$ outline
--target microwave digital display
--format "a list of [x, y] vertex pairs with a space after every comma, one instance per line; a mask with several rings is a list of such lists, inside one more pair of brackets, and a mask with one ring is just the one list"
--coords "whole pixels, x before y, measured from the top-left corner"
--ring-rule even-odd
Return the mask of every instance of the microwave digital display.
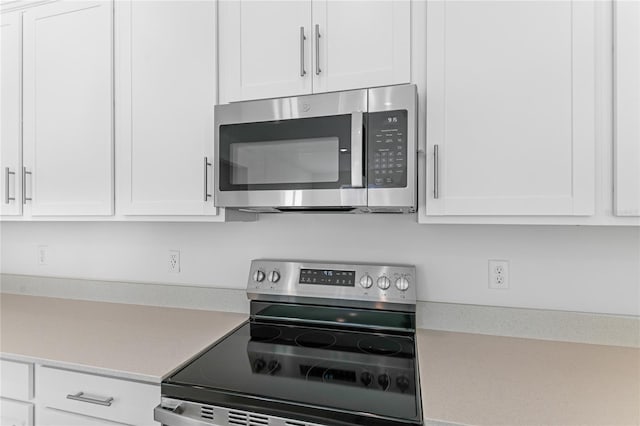
[[318, 269], [301, 269], [300, 272], [299, 284], [305, 284], [328, 285], [336, 286], [355, 287], [355, 271], [330, 270]]

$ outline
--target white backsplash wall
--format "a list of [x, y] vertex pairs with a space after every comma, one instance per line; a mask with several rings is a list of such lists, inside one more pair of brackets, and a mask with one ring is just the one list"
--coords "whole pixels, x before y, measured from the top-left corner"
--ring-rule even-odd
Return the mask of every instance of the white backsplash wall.
[[[245, 287], [250, 260], [254, 258], [281, 258], [406, 263], [417, 265], [419, 299], [426, 301], [563, 310], [615, 314], [640, 315], [640, 229], [627, 227], [494, 226], [484, 225], [418, 225], [414, 215], [262, 215], [257, 223], [222, 223], [40, 222], [1, 224], [1, 273], [139, 282], [169, 283], [241, 289]], [[488, 259], [510, 260], [509, 290], [488, 289]], [[180, 250], [181, 272], [168, 273], [168, 250]], [[38, 248], [47, 245], [46, 265], [39, 265], [37, 259]]]

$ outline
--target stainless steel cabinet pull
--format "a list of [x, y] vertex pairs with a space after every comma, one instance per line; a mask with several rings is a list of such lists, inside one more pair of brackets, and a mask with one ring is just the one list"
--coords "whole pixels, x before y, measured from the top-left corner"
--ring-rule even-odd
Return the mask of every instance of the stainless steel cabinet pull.
[[15, 201], [15, 195], [14, 197], [10, 197], [10, 192], [9, 194], [10, 187], [9, 178], [10, 180], [10, 175], [14, 175], [14, 189], [15, 187], [15, 172], [11, 172], [9, 167], [5, 167], [5, 204], [9, 204], [10, 201]]
[[438, 179], [439, 173], [439, 148], [437, 144], [434, 147], [433, 173], [433, 179], [434, 183], [433, 196], [434, 200], [439, 198], [439, 183]]
[[208, 167], [212, 166], [212, 163], [208, 161], [208, 157], [205, 156], [204, 159], [204, 201], [206, 202], [212, 196], [209, 192], [208, 185], [209, 178], [208, 180]]
[[65, 397], [68, 399], [84, 402], [105, 406], [111, 406], [114, 399], [113, 397], [104, 398], [104, 399], [93, 398], [85, 396], [83, 392], [79, 392], [75, 394], [69, 394]]
[[300, 76], [303, 77], [307, 74], [306, 73], [304, 61], [304, 45], [306, 38], [304, 32], [304, 27], [300, 27]]
[[319, 66], [320, 58], [319, 50], [320, 48], [320, 37], [321, 37], [319, 29], [319, 24], [315, 24], [315, 40], [316, 44], [315, 55], [315, 72], [317, 76], [321, 73], [320, 64]]
[[32, 175], [32, 172], [27, 171], [26, 167], [23, 167], [23, 175], [22, 186], [23, 204], [26, 204], [26, 201], [32, 201], [32, 197], [27, 198], [26, 193], [26, 186], [27, 188], [26, 180], [26, 176], [28, 175]]

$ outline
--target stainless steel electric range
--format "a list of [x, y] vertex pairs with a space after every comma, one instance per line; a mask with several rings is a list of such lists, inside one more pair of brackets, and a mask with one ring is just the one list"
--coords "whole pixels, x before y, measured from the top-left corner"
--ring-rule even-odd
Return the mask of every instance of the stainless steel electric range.
[[155, 410], [155, 419], [166, 426], [312, 426], [381, 425], [392, 426], [423, 425], [415, 339], [415, 267], [405, 265], [341, 264], [300, 261], [253, 260], [246, 290], [251, 301], [250, 320], [213, 345], [161, 383], [162, 403]]

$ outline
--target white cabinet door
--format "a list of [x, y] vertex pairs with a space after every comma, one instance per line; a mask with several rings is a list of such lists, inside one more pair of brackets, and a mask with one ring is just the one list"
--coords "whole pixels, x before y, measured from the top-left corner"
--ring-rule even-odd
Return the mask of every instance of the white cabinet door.
[[615, 47], [614, 85], [615, 89], [614, 99], [615, 134], [614, 187], [614, 211], [617, 216], [640, 216], [640, 1], [616, 0], [615, 5], [614, 39]]
[[22, 402], [12, 400], [8, 400], [0, 398], [0, 426], [33, 426], [33, 414], [34, 408], [32, 403]]
[[[443, 1], [427, 3], [427, 84], [426, 88], [427, 156], [427, 215], [591, 215], [594, 211], [594, 94], [594, 2], [572, 1], [537, 2]], [[438, 158], [433, 155], [436, 145], [439, 153]], [[434, 160], [438, 160], [438, 168], [434, 168]], [[438, 187], [437, 199], [433, 194]]]
[[313, 0], [313, 44], [314, 60], [312, 71], [314, 75], [313, 88], [314, 93], [406, 83], [410, 82], [411, 22], [411, 6], [409, 0], [381, 1], [351, 1]]
[[221, 103], [253, 99], [292, 96], [311, 93], [312, 89], [311, 52], [312, 41], [311, 20], [311, 0], [279, 1], [223, 0], [219, 3], [219, 87]]
[[204, 195], [213, 193], [213, 108], [216, 102], [216, 10], [214, 0], [197, 1], [129, 1], [116, 3], [117, 45], [116, 55], [118, 69], [116, 90], [117, 110], [117, 146], [118, 212], [131, 215], [197, 215], [216, 214], [212, 196]]
[[24, 15], [23, 79], [24, 89], [23, 107], [24, 121], [24, 165], [30, 174], [25, 181], [32, 215], [111, 215], [113, 211], [113, 40], [112, 21], [113, 3], [109, 1], [61, 1], [27, 11]]
[[118, 423], [98, 418], [85, 416], [58, 410], [48, 408], [44, 408], [39, 412], [38, 421], [38, 426], [108, 426], [125, 425], [122, 423]]
[[21, 43], [21, 13], [5, 13], [0, 16], [0, 55], [0, 100], [0, 191], [2, 199], [0, 202], [0, 215], [20, 215], [22, 211], [22, 159], [21, 110], [21, 76], [22, 72]]
[[15, 361], [0, 359], [0, 396], [13, 399], [22, 400], [29, 400], [33, 398], [34, 392], [34, 368], [33, 364]]

